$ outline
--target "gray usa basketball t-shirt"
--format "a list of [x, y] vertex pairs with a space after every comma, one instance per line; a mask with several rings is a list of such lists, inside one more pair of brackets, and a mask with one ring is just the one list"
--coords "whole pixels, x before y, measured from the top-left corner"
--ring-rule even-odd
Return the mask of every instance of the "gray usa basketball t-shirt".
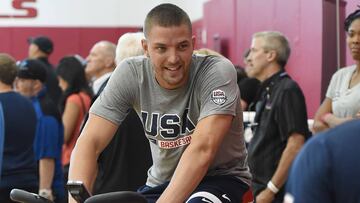
[[191, 135], [199, 121], [207, 116], [219, 114], [226, 114], [234, 116], [231, 127], [220, 146], [216, 156], [207, 173], [208, 176], [219, 175], [232, 175], [249, 184], [250, 176], [247, 161], [247, 153], [244, 142], [242, 123], [242, 113], [240, 105], [240, 95], [236, 81], [236, 72], [231, 62], [225, 58], [212, 56], [193, 55], [187, 85], [174, 90], [163, 89], [157, 82], [149, 58], [143, 56], [130, 58], [122, 61], [115, 70], [103, 92], [92, 106], [90, 112], [119, 125], [125, 118], [129, 108], [133, 107], [141, 119], [150, 144], [153, 161], [153, 165], [148, 172], [148, 179], [146, 184], [150, 186], [156, 186], [170, 180], [176, 168], [182, 154], [191, 141]]

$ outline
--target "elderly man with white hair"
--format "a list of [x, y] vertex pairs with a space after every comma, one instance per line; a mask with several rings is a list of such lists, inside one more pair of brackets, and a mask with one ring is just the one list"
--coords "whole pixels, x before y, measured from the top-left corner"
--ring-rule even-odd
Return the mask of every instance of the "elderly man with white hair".
[[144, 51], [141, 45], [141, 40], [146, 38], [142, 32], [137, 32], [135, 33], [126, 33], [121, 36], [118, 41], [118, 43], [116, 49], [116, 59], [115, 57], [116, 64], [119, 64], [122, 60], [126, 58], [135, 56], [144, 55]]

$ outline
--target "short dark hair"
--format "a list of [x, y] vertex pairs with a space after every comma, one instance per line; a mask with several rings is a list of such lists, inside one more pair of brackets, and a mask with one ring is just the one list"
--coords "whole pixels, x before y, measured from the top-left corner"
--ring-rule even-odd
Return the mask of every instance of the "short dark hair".
[[189, 17], [186, 12], [179, 7], [173, 4], [168, 3], [164, 3], [157, 6], [152, 9], [147, 15], [145, 19], [144, 26], [144, 31], [145, 37], [147, 37], [150, 30], [151, 30], [152, 26], [157, 25], [164, 27], [179, 26], [183, 24], [186, 24], [191, 32], [192, 32], [192, 25]]
[[36, 36], [38, 37], [30, 38], [28, 39], [28, 43], [33, 44], [34, 44], [43, 52], [48, 55], [49, 55], [53, 52], [54, 46], [52, 41], [49, 37], [45, 36]]
[[344, 22], [344, 28], [347, 33], [349, 29], [349, 28], [353, 21], [359, 18], [360, 18], [360, 9], [355, 10], [353, 13], [352, 13], [348, 15]]
[[17, 68], [15, 60], [9, 55], [4, 53], [0, 53], [0, 81], [5, 84], [8, 85], [12, 86], [17, 74]]

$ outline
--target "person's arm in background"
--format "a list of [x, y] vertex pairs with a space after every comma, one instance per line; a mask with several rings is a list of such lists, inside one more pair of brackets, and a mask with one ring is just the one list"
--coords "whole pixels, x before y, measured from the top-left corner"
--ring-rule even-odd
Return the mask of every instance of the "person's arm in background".
[[[303, 145], [305, 141], [305, 137], [302, 135], [298, 133], [292, 133], [288, 139], [286, 147], [283, 152], [280, 159], [278, 166], [272, 178], [271, 177], [271, 181], [275, 186], [275, 187], [279, 189], [283, 186], [287, 179], [290, 168], [293, 161]], [[275, 196], [275, 194], [268, 188], [267, 188], [260, 192], [258, 196], [256, 196], [256, 202], [259, 203], [268, 203], [272, 202]]]
[[69, 101], [70, 102], [66, 102], [65, 108], [63, 113], [62, 120], [64, 127], [64, 144], [66, 144], [70, 141], [77, 123], [78, 118], [79, 116], [80, 110], [76, 103]]
[[163, 193], [157, 202], [159, 203], [163, 202], [166, 203], [170, 202], [175, 203], [181, 203], [186, 200], [204, 177], [209, 167], [212, 162], [223, 139], [230, 127], [233, 119], [233, 115], [212, 115], [200, 120], [196, 127], [194, 132], [191, 137], [191, 142], [184, 152], [181, 158], [169, 185]]
[[315, 133], [316, 133], [320, 132], [329, 128], [332, 128], [343, 123], [360, 117], [360, 111], [354, 116], [356, 117], [346, 117], [342, 118], [335, 116], [332, 112], [332, 108], [331, 99], [327, 98], [326, 97], [324, 101], [318, 110], [315, 115], [313, 129]]
[[55, 171], [55, 160], [52, 158], [43, 158], [39, 160], [39, 194], [44, 197], [51, 200], [54, 200], [54, 197], [52, 193], [52, 184]]
[[247, 111], [248, 105], [248, 104], [245, 100], [241, 99], [240, 101], [241, 103], [241, 107], [243, 111]]
[[[118, 126], [110, 121], [96, 115], [90, 113], [89, 118], [80, 136], [72, 153], [71, 157], [69, 175], [69, 180], [73, 180], [82, 181], [91, 194], [93, 186], [95, 180], [97, 172], [97, 159], [99, 155], [108, 144], [111, 140], [114, 134], [118, 128]], [[69, 196], [69, 203], [75, 203], [76, 201]]]
[[353, 117], [348, 117], [342, 118], [338, 117], [331, 113], [328, 113], [326, 114], [322, 117], [325, 123], [331, 128], [332, 128], [339, 125], [343, 123], [360, 117], [360, 111]]
[[313, 127], [312, 129], [314, 134], [317, 133], [318, 133], [327, 129], [330, 127], [323, 119], [324, 115], [329, 114], [327, 113], [332, 113], [332, 100], [329, 98], [325, 98], [325, 99], [322, 104], [321, 104], [314, 117], [314, 122]]

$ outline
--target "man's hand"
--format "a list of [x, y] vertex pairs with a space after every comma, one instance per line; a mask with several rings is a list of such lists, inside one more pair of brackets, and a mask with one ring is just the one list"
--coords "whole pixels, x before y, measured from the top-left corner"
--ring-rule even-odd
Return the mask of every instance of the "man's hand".
[[52, 190], [50, 189], [40, 189], [39, 191], [39, 195], [43, 197], [52, 201], [55, 199], [52, 193]]
[[270, 203], [274, 200], [275, 194], [267, 188], [260, 192], [261, 193], [257, 196], [256, 197], [256, 203]]

